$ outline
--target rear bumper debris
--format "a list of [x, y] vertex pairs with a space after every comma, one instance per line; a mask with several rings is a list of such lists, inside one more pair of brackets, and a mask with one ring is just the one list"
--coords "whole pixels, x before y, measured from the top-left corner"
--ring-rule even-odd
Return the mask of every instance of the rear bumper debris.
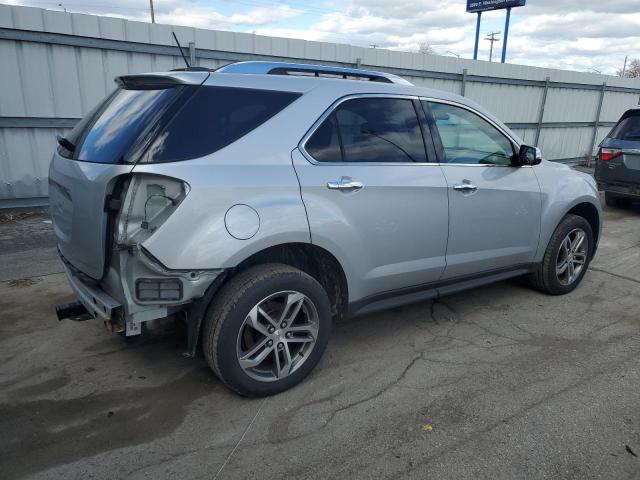
[[92, 284], [85, 278], [83, 274], [72, 271], [70, 267], [63, 260], [63, 264], [66, 276], [72, 289], [80, 302], [92, 317], [102, 319], [106, 321], [111, 321], [115, 310], [121, 307], [121, 304], [107, 294], [96, 284]]

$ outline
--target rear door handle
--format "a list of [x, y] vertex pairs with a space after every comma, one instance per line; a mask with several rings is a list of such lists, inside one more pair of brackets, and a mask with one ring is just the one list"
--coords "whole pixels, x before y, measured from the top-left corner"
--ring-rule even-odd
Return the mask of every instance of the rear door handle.
[[470, 183], [464, 182], [461, 184], [455, 185], [454, 184], [453, 189], [457, 191], [468, 192], [473, 192], [477, 190], [479, 188], [475, 185]]
[[361, 190], [365, 185], [361, 182], [353, 180], [347, 177], [343, 177], [338, 181], [331, 181], [327, 183], [327, 188], [334, 190]]

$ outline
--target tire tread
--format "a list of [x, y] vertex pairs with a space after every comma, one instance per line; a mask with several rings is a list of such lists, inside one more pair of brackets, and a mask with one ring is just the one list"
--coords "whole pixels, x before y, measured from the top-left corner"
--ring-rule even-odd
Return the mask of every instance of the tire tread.
[[217, 352], [217, 347], [222, 325], [244, 295], [257, 284], [261, 282], [282, 274], [294, 274], [307, 277], [308, 275], [300, 270], [284, 264], [269, 263], [254, 266], [242, 271], [228, 281], [221, 289], [214, 298], [206, 312], [203, 324], [203, 352], [208, 364], [214, 373], [229, 389], [242, 396], [256, 396], [251, 392], [242, 390], [226, 379], [222, 373]]
[[[578, 215], [571, 214], [567, 214], [558, 225], [554, 231], [549, 241], [542, 260], [529, 275], [529, 282], [534, 288], [545, 293], [556, 295], [563, 293], [557, 291], [551, 284], [549, 280], [549, 273], [553, 268], [555, 272], [555, 259], [554, 257], [555, 249], [551, 248], [566, 234], [565, 227], [578, 221], [586, 223], [587, 233], [590, 242], [592, 238], [592, 232], [588, 223], [584, 218]], [[588, 268], [589, 261], [588, 259], [585, 265], [585, 273]], [[592, 248], [591, 242], [588, 248]]]

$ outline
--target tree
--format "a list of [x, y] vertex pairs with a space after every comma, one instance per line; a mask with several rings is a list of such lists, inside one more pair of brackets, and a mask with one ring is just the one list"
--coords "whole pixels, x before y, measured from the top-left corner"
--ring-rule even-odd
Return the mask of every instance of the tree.
[[619, 69], [617, 72], [617, 75], [622, 77], [639, 78], [640, 76], [640, 59], [636, 58], [631, 60], [626, 64], [626, 69], [623, 75], [623, 69]]
[[419, 43], [418, 53], [431, 55], [435, 54], [435, 52], [433, 48], [427, 43]]

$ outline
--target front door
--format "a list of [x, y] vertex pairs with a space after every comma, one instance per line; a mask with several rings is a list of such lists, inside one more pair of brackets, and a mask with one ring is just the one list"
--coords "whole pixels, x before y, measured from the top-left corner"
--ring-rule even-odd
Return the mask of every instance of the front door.
[[529, 166], [512, 166], [511, 161], [518, 147], [504, 132], [486, 118], [466, 108], [446, 103], [431, 102], [424, 107], [430, 112], [437, 130], [434, 141], [440, 150], [442, 168], [449, 186], [449, 238], [446, 257], [447, 266], [443, 275], [443, 280], [525, 266], [532, 262], [537, 248], [540, 232], [541, 198], [540, 188], [533, 168]]
[[428, 162], [422, 130], [418, 117], [420, 105], [415, 99], [398, 97], [359, 96], [343, 101], [322, 119], [321, 123], [293, 154], [293, 163], [300, 181], [302, 197], [308, 214], [312, 242], [332, 252], [344, 267], [349, 285], [349, 301], [354, 302], [376, 294], [438, 281], [445, 268], [448, 214], [446, 181], [438, 164]]

